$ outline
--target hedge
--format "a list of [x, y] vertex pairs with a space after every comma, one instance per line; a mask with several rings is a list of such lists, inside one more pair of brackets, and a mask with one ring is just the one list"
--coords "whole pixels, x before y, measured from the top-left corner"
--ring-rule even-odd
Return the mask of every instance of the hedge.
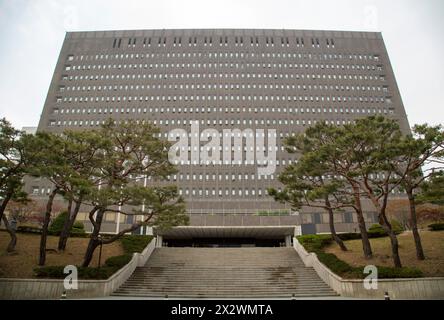
[[123, 247], [124, 252], [128, 254], [135, 253], [135, 252], [140, 253], [144, 250], [146, 246], [150, 243], [153, 238], [153, 236], [145, 235], [125, 235], [119, 239]]
[[444, 223], [434, 223], [429, 225], [428, 226], [429, 230], [433, 231], [437, 231], [444, 230]]
[[[422, 271], [416, 268], [406, 267], [401, 268], [397, 268], [381, 266], [376, 266], [378, 271], [378, 279], [405, 278], [416, 278], [423, 277]], [[363, 273], [364, 267], [355, 267], [354, 274], [359, 275], [363, 278], [368, 275]]]
[[[131, 259], [133, 255], [127, 254], [124, 255], [111, 257], [106, 260], [104, 266], [99, 268], [93, 267], [83, 267], [77, 266], [78, 274], [79, 279], [107, 279], [111, 276], [117, 271], [126, 265]], [[39, 278], [50, 278], [63, 279], [68, 275], [63, 273], [64, 267], [66, 266], [47, 266], [45, 267], [39, 267], [34, 269], [35, 275]]]
[[[105, 266], [100, 268], [88, 267], [83, 267], [77, 266], [78, 274], [78, 279], [107, 279], [117, 270], [114, 268]], [[39, 267], [34, 269], [36, 277], [41, 278], [48, 278], [63, 279], [68, 275], [63, 272], [65, 266], [48, 266], [44, 267]]]
[[111, 267], [115, 267], [119, 269], [124, 266], [131, 261], [132, 257], [132, 255], [130, 254], [123, 254], [125, 255], [116, 256], [108, 258], [105, 262], [105, 265]]
[[22, 226], [18, 226], [16, 232], [21, 233], [35, 233], [39, 234], [42, 233], [42, 228], [37, 226], [28, 226], [24, 225]]
[[354, 270], [354, 268], [347, 263], [341, 260], [335, 255], [331, 253], [327, 253], [320, 251], [322, 252], [317, 252], [317, 256], [320, 262], [327, 266], [331, 271], [337, 274], [342, 274], [355, 271]]
[[337, 235], [339, 236], [339, 238], [344, 241], [350, 240], [354, 240], [361, 239], [361, 234], [359, 233], [341, 233]]
[[298, 236], [297, 238], [298, 240], [304, 247], [308, 252], [316, 252], [316, 253], [322, 250], [322, 248], [329, 244], [333, 242], [331, 235], [327, 234], [322, 234], [320, 235], [306, 235]]

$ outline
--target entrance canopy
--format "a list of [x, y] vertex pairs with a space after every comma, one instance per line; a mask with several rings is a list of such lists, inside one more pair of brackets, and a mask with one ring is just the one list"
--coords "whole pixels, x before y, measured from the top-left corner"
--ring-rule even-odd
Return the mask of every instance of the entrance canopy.
[[295, 233], [295, 226], [216, 226], [182, 226], [176, 227], [164, 231], [155, 229], [153, 234], [162, 236], [169, 239], [184, 239], [207, 238], [245, 238], [268, 239], [281, 239], [287, 236], [293, 236]]

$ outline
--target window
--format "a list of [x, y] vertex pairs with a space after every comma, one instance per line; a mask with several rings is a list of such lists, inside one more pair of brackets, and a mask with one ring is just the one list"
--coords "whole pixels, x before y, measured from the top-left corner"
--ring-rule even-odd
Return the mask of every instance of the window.
[[87, 220], [87, 213], [85, 212], [79, 212], [76, 218], [77, 221], [82, 221]]
[[345, 212], [344, 215], [344, 222], [347, 223], [353, 223], [353, 216], [351, 212]]
[[319, 213], [314, 213], [312, 218], [313, 222], [313, 223], [318, 224], [322, 223], [321, 214]]
[[105, 221], [115, 222], [116, 220], [116, 213], [106, 213], [105, 216]]
[[377, 214], [375, 213], [368, 213], [366, 214], [367, 216], [367, 220], [370, 222], [378, 222]]

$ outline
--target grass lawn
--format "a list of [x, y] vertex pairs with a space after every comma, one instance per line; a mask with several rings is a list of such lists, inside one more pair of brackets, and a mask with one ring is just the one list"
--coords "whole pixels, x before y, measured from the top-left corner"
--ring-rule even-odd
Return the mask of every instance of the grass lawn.
[[[15, 254], [9, 256], [6, 252], [6, 248], [9, 241], [9, 236], [6, 232], [0, 231], [0, 277], [7, 278], [34, 278], [33, 270], [37, 266], [39, 251], [40, 235], [17, 233], [17, 244]], [[79, 265], [82, 263], [84, 254], [89, 240], [88, 238], [71, 238], [68, 240], [66, 252], [60, 253], [51, 250], [47, 252], [46, 262], [46, 266], [66, 265], [70, 264], [75, 265]], [[122, 255], [124, 252], [120, 240], [103, 246], [101, 262], [102, 266], [107, 258], [114, 256]], [[47, 249], [57, 249], [58, 237], [54, 236], [48, 236], [47, 245]], [[90, 265], [95, 268], [98, 264], [99, 248], [97, 248], [93, 259]]]
[[[425, 276], [444, 276], [444, 231], [422, 231], [420, 234], [424, 251], [426, 256], [426, 260], [422, 261], [417, 260], [415, 247], [412, 232], [404, 232], [398, 236], [399, 246], [399, 251], [402, 264], [406, 267], [415, 267], [421, 270]], [[391, 257], [391, 250], [390, 241], [388, 237], [378, 238], [370, 239], [374, 257], [368, 260], [363, 257], [362, 250], [362, 244], [361, 240], [352, 240], [344, 241], [349, 251], [345, 252], [341, 251], [338, 245], [334, 243], [325, 248], [324, 251], [335, 254], [338, 258], [346, 262], [352, 266], [363, 266], [371, 264], [375, 265], [392, 267], [393, 263]]]

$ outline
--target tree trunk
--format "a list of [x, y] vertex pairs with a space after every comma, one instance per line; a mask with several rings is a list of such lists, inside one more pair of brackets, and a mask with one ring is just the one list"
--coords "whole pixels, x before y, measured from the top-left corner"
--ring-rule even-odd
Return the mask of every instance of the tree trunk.
[[392, 253], [392, 257], [394, 265], [397, 269], [402, 267], [399, 255], [399, 247], [397, 238], [389, 221], [387, 218], [386, 213], [387, 202], [389, 194], [388, 187], [385, 187], [384, 192], [382, 199], [383, 201], [381, 205], [380, 200], [371, 192], [367, 193], [374, 206], [378, 212], [378, 221], [389, 237], [391, 242]]
[[58, 191], [58, 188], [55, 188], [50, 194], [47, 203], [45, 215], [44, 222], [42, 229], [42, 231], [40, 243], [40, 250], [39, 261], [38, 265], [40, 266], [44, 266], [45, 265], [46, 257], [46, 247], [48, 228], [52, 211], [52, 209], [53, 201]]
[[394, 265], [394, 267], [399, 268], [403, 267], [402, 266], [399, 254], [399, 246], [396, 234], [394, 233], [393, 229], [388, 221], [387, 216], [386, 218], [385, 213], [379, 213], [379, 222], [380, 224], [386, 232], [390, 239], [391, 243], [392, 253], [392, 257]]
[[332, 237], [337, 244], [338, 244], [342, 251], [347, 251], [347, 248], [342, 240], [337, 234], [335, 229], [334, 220], [334, 213], [330, 205], [330, 203], [328, 197], [325, 199], [325, 203], [327, 207], [326, 210], [328, 212], [329, 218], [329, 224], [330, 230]]
[[8, 203], [12, 197], [13, 193], [12, 191], [11, 191], [7, 193], [0, 206], [0, 221], [2, 220], [4, 213], [4, 212], [6, 209]]
[[59, 238], [58, 246], [58, 250], [63, 252], [66, 248], [67, 241], [70, 235], [70, 233], [75, 221], [81, 205], [81, 200], [77, 201], [76, 200], [76, 204], [73, 211], [72, 209], [72, 205], [69, 205], [68, 215], [66, 221], [65, 219], [64, 225]]
[[85, 254], [83, 264], [82, 262], [82, 267], [88, 267], [92, 260], [95, 250], [99, 244], [100, 243], [98, 237], [96, 238], [90, 238], [87, 249]]
[[425, 256], [422, 245], [420, 236], [418, 230], [417, 221], [416, 208], [415, 199], [413, 194], [413, 190], [411, 188], [407, 188], [406, 190], [408, 197], [409, 201], [410, 213], [410, 222], [414, 239], [416, 248], [416, 255], [418, 260], [425, 260]]
[[84, 260], [82, 264], [83, 267], [88, 267], [93, 258], [94, 252], [97, 247], [100, 243], [99, 235], [104, 214], [104, 210], [100, 209], [96, 212], [96, 217], [93, 226], [93, 230], [91, 234], [90, 239], [84, 258]]
[[6, 251], [9, 253], [13, 252], [15, 249], [16, 244], [17, 242], [17, 238], [14, 230], [11, 228], [5, 215], [3, 215], [2, 220], [8, 233], [9, 233], [10, 237], [11, 238]]
[[364, 217], [363, 215], [361, 201], [359, 193], [359, 187], [353, 186], [353, 190], [355, 201], [355, 210], [357, 214], [358, 221], [358, 225], [360, 230], [364, 256], [367, 260], [368, 259], [372, 258], [372, 252], [371, 245], [369, 240], [367, 231]]
[[399, 247], [397, 238], [393, 230], [391, 230], [387, 232], [390, 238], [392, 249], [392, 256], [395, 268], [401, 268], [402, 266], [399, 254]]

